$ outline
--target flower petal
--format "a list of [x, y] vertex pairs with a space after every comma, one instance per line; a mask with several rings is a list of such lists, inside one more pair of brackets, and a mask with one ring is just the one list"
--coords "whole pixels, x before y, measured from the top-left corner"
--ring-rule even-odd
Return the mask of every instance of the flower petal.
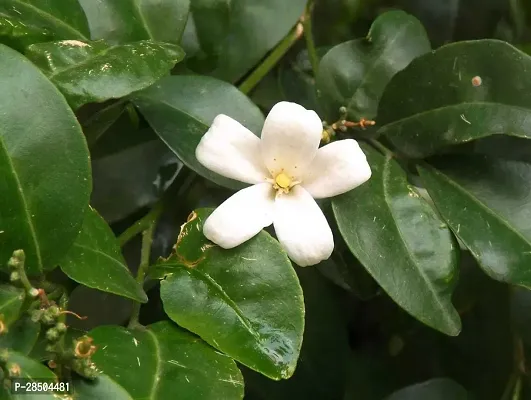
[[333, 235], [326, 219], [318, 205], [308, 192], [298, 184], [288, 194], [278, 196], [275, 201], [274, 225], [275, 231], [280, 243], [292, 261], [301, 266], [307, 266], [316, 264], [323, 260], [328, 259], [332, 253], [334, 246]]
[[269, 174], [265, 166], [261, 160], [261, 154], [260, 139], [238, 122], [230, 117], [220, 114], [214, 120], [210, 128], [202, 138], [196, 149], [196, 158], [201, 164], [210, 170], [226, 177], [253, 184], [262, 183]]
[[302, 180], [303, 187], [315, 198], [323, 198], [335, 196], [349, 191], [367, 181], [371, 176], [371, 170], [365, 155], [356, 141], [352, 139], [347, 139], [334, 142], [319, 149], [312, 163], [308, 168], [305, 175]]
[[307, 110], [303, 107], [295, 103], [285, 102], [280, 102], [273, 107], [266, 119], [261, 136], [263, 161], [270, 172], [274, 176], [283, 171], [294, 178], [300, 177], [307, 166], [315, 156], [320, 142], [323, 128], [321, 120], [314, 111]]
[[262, 183], [240, 190], [219, 206], [207, 219], [204, 224], [203, 231], [204, 235], [210, 240], [223, 248], [228, 249], [235, 247], [246, 241], [256, 235], [265, 227], [270, 226], [273, 220], [274, 200], [274, 191], [270, 183]]

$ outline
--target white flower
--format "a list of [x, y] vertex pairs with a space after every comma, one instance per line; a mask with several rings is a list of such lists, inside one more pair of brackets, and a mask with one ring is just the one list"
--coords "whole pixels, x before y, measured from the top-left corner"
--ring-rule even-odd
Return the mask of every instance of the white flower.
[[203, 232], [208, 239], [225, 249], [233, 248], [248, 240], [273, 223], [278, 240], [291, 259], [300, 266], [313, 265], [330, 257], [334, 246], [333, 235], [325, 217], [313, 198], [326, 198], [344, 193], [362, 184], [370, 178], [371, 171], [364, 154], [356, 141], [351, 139], [337, 141], [318, 149], [322, 133], [322, 122], [316, 113], [294, 103], [282, 102], [274, 106], [266, 119], [260, 139], [238, 122], [225, 115], [218, 115], [196, 148], [196, 157], [201, 164], [218, 174], [253, 185], [237, 192], [217, 208], [205, 222]]

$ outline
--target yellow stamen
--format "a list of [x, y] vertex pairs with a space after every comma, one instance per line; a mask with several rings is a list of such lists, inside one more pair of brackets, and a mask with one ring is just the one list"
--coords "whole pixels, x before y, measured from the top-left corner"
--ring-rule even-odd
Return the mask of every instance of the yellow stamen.
[[289, 188], [292, 182], [291, 178], [284, 173], [282, 172], [276, 176], [275, 180], [276, 186], [277, 184], [280, 188], [285, 189]]

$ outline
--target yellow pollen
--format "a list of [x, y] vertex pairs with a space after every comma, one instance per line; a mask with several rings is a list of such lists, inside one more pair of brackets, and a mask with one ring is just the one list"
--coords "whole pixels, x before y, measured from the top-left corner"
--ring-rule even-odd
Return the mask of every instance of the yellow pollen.
[[292, 182], [291, 178], [284, 173], [282, 172], [276, 176], [275, 181], [275, 182], [280, 188], [285, 189], [289, 188]]

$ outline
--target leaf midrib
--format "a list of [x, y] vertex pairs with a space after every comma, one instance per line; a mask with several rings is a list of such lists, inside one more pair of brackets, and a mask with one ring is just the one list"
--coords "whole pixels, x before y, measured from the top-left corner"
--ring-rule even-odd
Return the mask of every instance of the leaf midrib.
[[[89, 247], [75, 242], [72, 246], [100, 255], [116, 264], [120, 266], [120, 268], [124, 269], [128, 276], [130, 276], [130, 282], [134, 282], [136, 284], [135, 278], [131, 275], [129, 270], [126, 265], [119, 260], [114, 258], [110, 255], [100, 250]], [[122, 293], [110, 292], [113, 293], [123, 295], [126, 291], [129, 296], [134, 296], [134, 299], [137, 300], [141, 299], [144, 294], [143, 290], [138, 290], [140, 287], [135, 286], [136, 291], [132, 291], [128, 289], [124, 290]], [[72, 279], [76, 281], [84, 281], [82, 282], [78, 282], [83, 284], [88, 285], [87, 280], [78, 278], [76, 274], [72, 274], [70, 269], [68, 267], [68, 271], [64, 271], [64, 266], [61, 266], [63, 271]], [[91, 282], [93, 288], [101, 289], [99, 284]], [[75, 275], [78, 279], [73, 279]]]
[[27, 7], [33, 10], [38, 14], [45, 18], [50, 20], [58, 25], [62, 26], [67, 30], [79, 35], [78, 39], [89, 40], [83, 33], [79, 31], [75, 28], [61, 20], [53, 15], [46, 12], [40, 9], [29, 3], [23, 3], [19, 0], [11, 0], [15, 3], [23, 8]]
[[21, 293], [15, 295], [7, 301], [1, 304], [0, 305], [0, 311], [3, 310], [9, 306], [17, 300], [19, 299]]
[[147, 329], [145, 332], [152, 338], [155, 349], [156, 366], [154, 374], [153, 383], [150, 391], [150, 395], [149, 399], [152, 400], [156, 399], [155, 395], [158, 389], [159, 382], [161, 377], [161, 356], [160, 347], [158, 342], [158, 338], [156, 336], [151, 330]]
[[[509, 108], [520, 110], [524, 112], [531, 113], [531, 109], [520, 106], [495, 102], [477, 101], [469, 101], [456, 104], [443, 105], [439, 107], [427, 110], [422, 111], [394, 121], [381, 126], [378, 130], [378, 132], [387, 130], [395, 125], [401, 124], [409, 120], [420, 118], [424, 117], [432, 113], [435, 113], [449, 109], [458, 108], [464, 106], [491, 106]], [[528, 136], [522, 135], [521, 137], [530, 137]], [[519, 136], [514, 134], [511, 136]]]
[[[460, 192], [469, 198], [481, 208], [488, 214], [495, 219], [501, 222], [506, 228], [512, 232], [529, 246], [531, 247], [531, 241], [527, 239], [524, 235], [515, 228], [504, 218], [499, 214], [489, 207], [483, 202], [478, 199], [474, 194], [470, 192], [453, 180], [447, 175], [435, 168], [431, 167], [432, 172], [436, 175], [440, 176], [449, 184], [454, 187]], [[454, 231], [459, 238], [464, 241], [460, 235], [460, 234]]]
[[385, 160], [382, 175], [382, 181], [383, 193], [386, 204], [395, 226], [401, 238], [401, 242], [405, 248], [407, 254], [413, 265], [425, 283], [428, 289], [432, 294], [436, 304], [441, 311], [447, 323], [455, 329], [459, 328], [454, 321], [453, 321], [448, 312], [448, 308], [442, 303], [434, 286], [422, 269], [418, 267], [419, 264], [409, 246], [406, 240], [404, 240], [404, 236], [396, 217], [391, 206], [391, 201], [388, 195], [389, 166], [392, 159], [388, 156]]
[[149, 38], [155, 40], [152, 33], [150, 28], [148, 25], [142, 12], [139, 4], [138, 4], [137, 0], [132, 0], [132, 2], [136, 10], [140, 20]]
[[[113, 50], [118, 47], [124, 47], [128, 44], [123, 45], [122, 43], [118, 45], [112, 45], [95, 53], [93, 57], [88, 57], [84, 60], [78, 63], [75, 63], [62, 69], [58, 69], [54, 72], [47, 76], [49, 80], [54, 79], [58, 75], [62, 74], [69, 71], [73, 69], [86, 67], [90, 63], [99, 58], [106, 55], [109, 51]], [[92, 44], [86, 43], [89, 47], [93, 48]]]
[[206, 273], [200, 272], [197, 266], [192, 268], [186, 268], [186, 271], [190, 274], [197, 274], [201, 280], [216, 290], [222, 299], [235, 313], [242, 324], [251, 335], [256, 339], [260, 338], [260, 334], [254, 330], [251, 324], [251, 321], [247, 318], [239, 307], [230, 297], [225, 291], [222, 286], [217, 283], [211, 276]]
[[[402, 26], [396, 33], [392, 40], [387, 43], [382, 50], [379, 56], [374, 61], [369, 69], [364, 75], [363, 79], [362, 79], [357, 87], [354, 91], [347, 105], [347, 109], [350, 111], [352, 109], [352, 105], [354, 98], [356, 94], [363, 86], [368, 80], [368, 78], [376, 69], [379, 65], [384, 56], [384, 53], [397, 41], [399, 36], [411, 25], [412, 21], [408, 21], [408, 23]], [[359, 41], [364, 39], [356, 39]]]
[[35, 249], [36, 256], [37, 260], [37, 266], [40, 273], [44, 270], [39, 242], [38, 241], [35, 228], [33, 224], [26, 199], [23, 190], [20, 180], [13, 164], [10, 156], [5, 145], [4, 139], [0, 133], [0, 149], [4, 154], [7, 161], [18, 189], [17, 192], [19, 199], [22, 204], [23, 208], [26, 217], [25, 221], [26, 220]]

